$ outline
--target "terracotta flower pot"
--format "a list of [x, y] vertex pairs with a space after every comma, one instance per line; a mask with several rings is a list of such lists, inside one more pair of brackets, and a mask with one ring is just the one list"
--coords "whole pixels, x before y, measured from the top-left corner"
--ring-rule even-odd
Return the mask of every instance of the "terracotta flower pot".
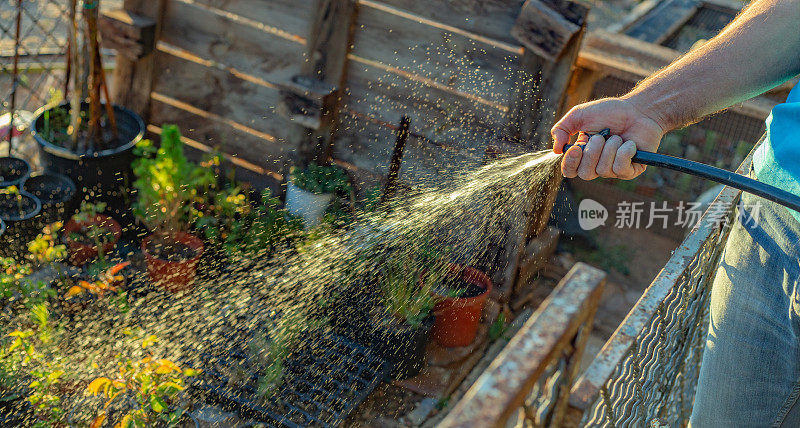
[[103, 244], [103, 253], [107, 254], [112, 251], [115, 247], [122, 234], [122, 229], [118, 222], [108, 216], [102, 215], [98, 215], [88, 222], [78, 222], [73, 219], [69, 220], [64, 228], [68, 251], [69, 262], [76, 266], [82, 266], [88, 261], [98, 256], [98, 247], [94, 244], [88, 244], [76, 241], [70, 238], [70, 233], [79, 233], [83, 227], [98, 226], [110, 230], [113, 236], [113, 241]]
[[150, 278], [153, 283], [171, 292], [176, 293], [191, 288], [195, 278], [197, 265], [204, 251], [204, 246], [201, 240], [195, 236], [191, 234], [183, 232], [179, 232], [169, 237], [195, 251], [195, 255], [192, 258], [180, 261], [169, 261], [159, 258], [155, 255], [149, 253], [148, 247], [153, 238], [153, 234], [144, 239], [142, 243], [142, 251], [146, 259], [148, 273]]
[[476, 336], [480, 320], [487, 298], [493, 287], [491, 280], [487, 275], [480, 271], [471, 267], [464, 267], [457, 265], [451, 265], [450, 270], [452, 275], [462, 275], [462, 279], [466, 282], [480, 287], [484, 290], [481, 294], [471, 297], [457, 297], [437, 296], [441, 298], [434, 308], [435, 321], [432, 334], [437, 343], [444, 347], [458, 347], [470, 345]]

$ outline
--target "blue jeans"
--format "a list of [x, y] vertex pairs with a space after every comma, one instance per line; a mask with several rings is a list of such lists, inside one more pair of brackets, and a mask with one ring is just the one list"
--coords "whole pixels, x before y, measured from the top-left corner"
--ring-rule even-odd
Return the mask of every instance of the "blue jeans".
[[[800, 224], [782, 206], [744, 193], [738, 219], [733, 226], [713, 284], [709, 328], [690, 425], [695, 428], [722, 427], [800, 427], [800, 300]], [[754, 204], [760, 204], [757, 224], [751, 216]]]

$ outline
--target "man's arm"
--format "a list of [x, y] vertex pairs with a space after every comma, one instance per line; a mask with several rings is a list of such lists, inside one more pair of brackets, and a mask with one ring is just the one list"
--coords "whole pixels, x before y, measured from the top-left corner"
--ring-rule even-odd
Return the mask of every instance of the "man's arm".
[[577, 147], [570, 150], [562, 163], [562, 171], [565, 176], [592, 179], [600, 176], [630, 179], [644, 172], [644, 165], [632, 164], [630, 160], [637, 149], [656, 151], [664, 133], [694, 122], [707, 115], [749, 98], [778, 85], [800, 72], [800, 0], [756, 0], [716, 37], [638, 84], [631, 92], [619, 98], [604, 99], [575, 107], [556, 124], [552, 130], [555, 152], [560, 154], [570, 136], [581, 131], [595, 132], [610, 126], [613, 135], [607, 141], [600, 137], [587, 138], [581, 134], [578, 143], [586, 143], [583, 149]]

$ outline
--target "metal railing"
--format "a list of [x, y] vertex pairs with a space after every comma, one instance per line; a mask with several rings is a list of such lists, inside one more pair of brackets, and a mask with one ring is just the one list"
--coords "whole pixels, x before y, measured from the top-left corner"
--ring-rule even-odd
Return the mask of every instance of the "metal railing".
[[521, 423], [534, 426], [558, 425], [566, 413], [570, 388], [576, 374], [602, 292], [606, 274], [586, 264], [578, 263], [570, 271], [481, 376], [475, 382], [438, 427], [490, 427]]
[[[570, 398], [570, 407], [578, 414], [582, 413], [581, 426], [627, 427], [632, 426], [686, 426], [690, 415], [708, 326], [708, 313], [711, 285], [733, 221], [734, 209], [741, 194], [737, 189], [726, 187], [708, 208], [698, 224], [675, 251], [668, 262], [574, 386]], [[752, 159], [750, 154], [736, 172], [744, 173], [748, 170]]]

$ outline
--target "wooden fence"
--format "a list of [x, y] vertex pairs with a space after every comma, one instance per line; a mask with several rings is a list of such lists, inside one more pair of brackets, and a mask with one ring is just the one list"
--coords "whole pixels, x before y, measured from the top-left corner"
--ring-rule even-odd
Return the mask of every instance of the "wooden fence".
[[[202, 151], [220, 150], [241, 169], [257, 173], [247, 177], [280, 192], [289, 165], [333, 161], [345, 167], [361, 188], [378, 184], [388, 171], [397, 123], [404, 114], [411, 118], [411, 133], [406, 144], [400, 179], [410, 185], [438, 185], [455, 172], [469, 170], [483, 163], [487, 152], [523, 153], [549, 146], [549, 130], [561, 108], [584, 32], [588, 8], [570, 0], [258, 0], [125, 0], [123, 9], [105, 13], [102, 20], [103, 44], [117, 50], [113, 100], [141, 113], [155, 135], [166, 122], [180, 125], [188, 145]], [[530, 190], [524, 217], [508, 222], [508, 242], [497, 250], [497, 271], [491, 273], [503, 297], [516, 282], [520, 271], [527, 278], [541, 263], [541, 254], [529, 254], [528, 248], [552, 248], [558, 233], [543, 234], [561, 178], [554, 168], [547, 186]]]
[[[156, 41], [153, 53], [130, 52], [118, 36], [132, 30], [115, 28], [117, 43], [110, 43], [121, 52], [115, 75], [116, 100], [143, 113], [156, 133], [163, 123], [179, 123], [192, 144], [202, 149], [218, 146], [241, 164], [280, 179], [288, 165], [328, 155], [371, 180], [386, 174], [397, 124], [404, 113], [412, 118], [411, 134], [400, 178], [410, 183], [442, 180], [455, 170], [480, 164], [488, 145], [513, 141], [511, 150], [523, 152], [534, 145], [532, 134], [520, 139], [520, 123], [537, 115], [517, 113], [521, 99], [537, 97], [530, 87], [547, 63], [559, 64], [557, 57], [532, 62], [521, 42], [510, 34], [523, 8], [523, 0], [476, 1], [368, 0], [124, 0], [124, 16], [111, 14], [112, 18], [140, 29], [132, 39], [136, 43], [142, 28], [155, 23]], [[544, 2], [557, 11], [560, 3], [572, 9], [579, 29], [586, 10], [565, 1]], [[552, 121], [567, 81], [563, 81], [545, 94], [555, 94], [555, 107], [547, 106]], [[563, 54], [567, 61], [562, 80], [567, 80], [574, 55]], [[579, 45], [580, 37], [573, 37], [572, 45]]]

